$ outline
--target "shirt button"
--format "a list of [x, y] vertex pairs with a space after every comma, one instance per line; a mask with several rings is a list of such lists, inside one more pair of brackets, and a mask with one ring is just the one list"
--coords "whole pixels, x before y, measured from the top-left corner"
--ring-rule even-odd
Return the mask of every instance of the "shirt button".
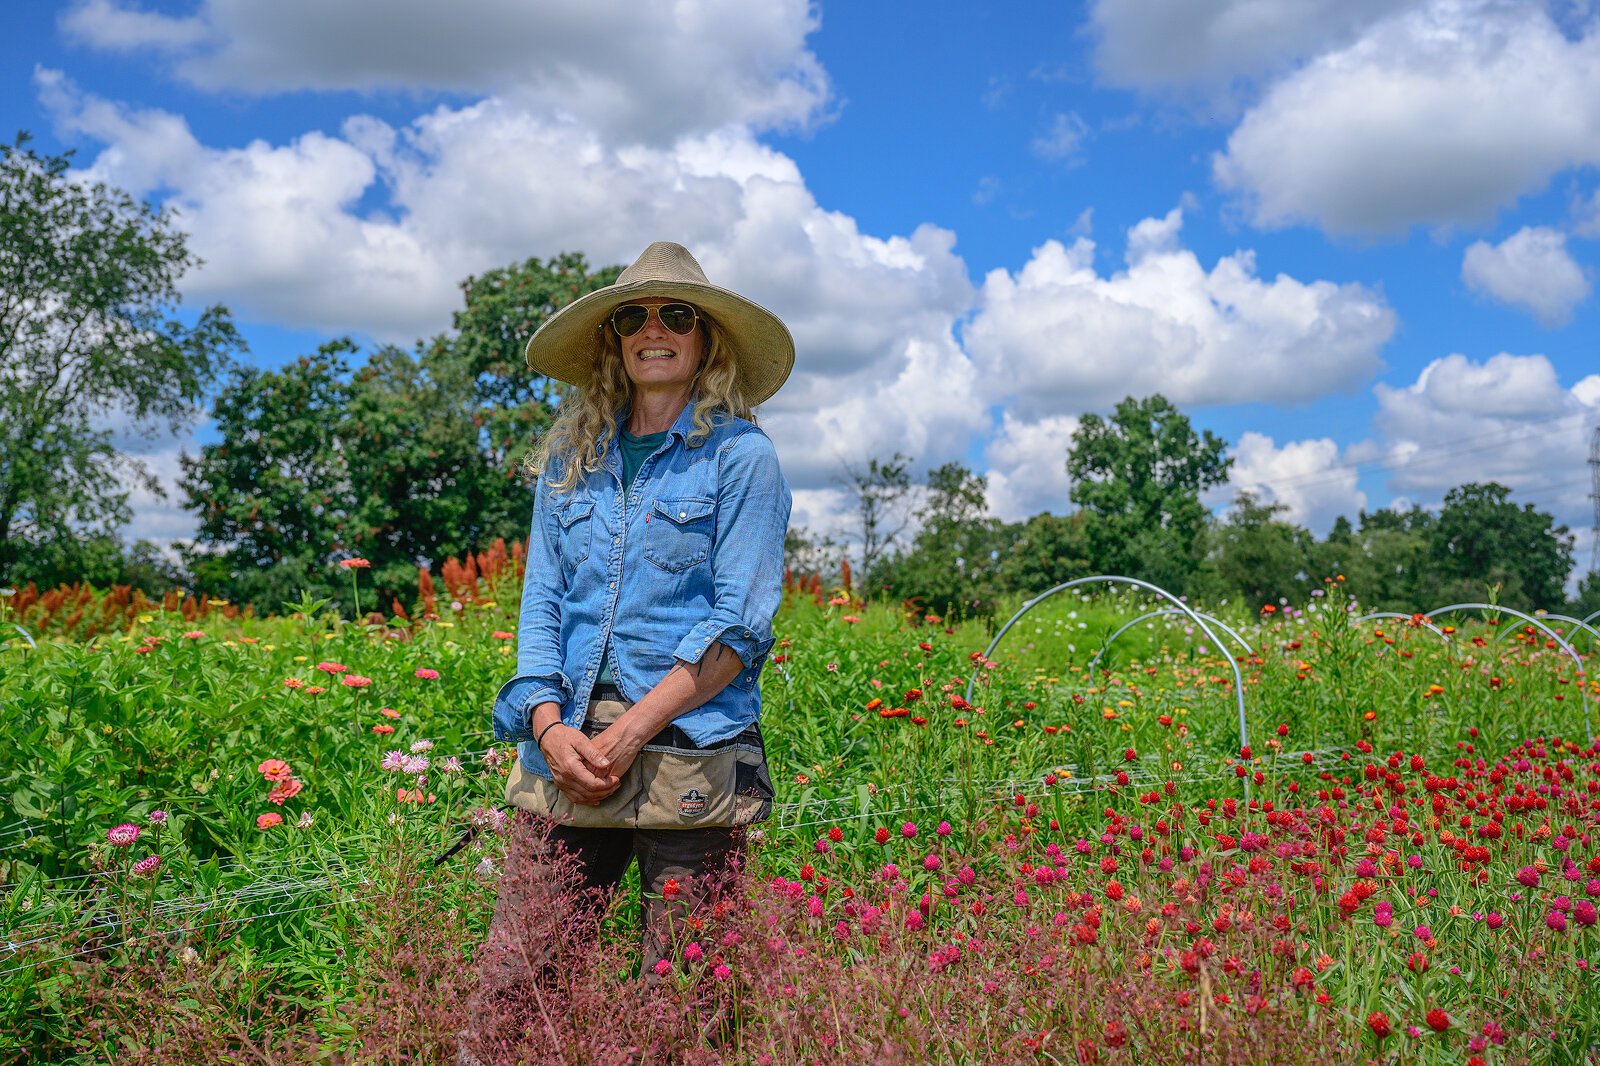
[[686, 518], [686, 512], [680, 511], [678, 515], [679, 519]]

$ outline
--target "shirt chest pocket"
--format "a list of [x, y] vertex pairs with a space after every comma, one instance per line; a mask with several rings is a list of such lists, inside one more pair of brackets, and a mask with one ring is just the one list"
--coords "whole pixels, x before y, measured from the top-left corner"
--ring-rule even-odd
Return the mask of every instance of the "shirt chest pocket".
[[666, 571], [678, 572], [708, 560], [714, 534], [714, 501], [697, 496], [668, 499], [656, 499], [648, 516], [644, 553], [646, 560]]
[[569, 571], [585, 560], [589, 555], [592, 536], [592, 520], [593, 502], [589, 500], [576, 500], [565, 505], [556, 511], [559, 551], [563, 563]]

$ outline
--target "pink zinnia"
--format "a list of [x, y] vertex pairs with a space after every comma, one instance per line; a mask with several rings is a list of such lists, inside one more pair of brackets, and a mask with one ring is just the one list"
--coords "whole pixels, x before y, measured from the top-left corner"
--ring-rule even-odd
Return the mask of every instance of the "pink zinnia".
[[269, 812], [258, 816], [257, 823], [258, 829], [265, 830], [282, 824], [283, 820], [282, 816], [276, 812]]
[[349, 570], [362, 569], [366, 569], [370, 568], [370, 561], [364, 558], [355, 557], [339, 561], [339, 565], [343, 568]]
[[324, 661], [317, 664], [316, 669], [331, 674], [340, 674], [348, 671], [348, 667], [340, 663], [329, 661]]
[[277, 783], [269, 792], [268, 800], [275, 805], [281, 806], [285, 802], [299, 793], [303, 789], [303, 784], [299, 779], [291, 778], [288, 780]]
[[351, 674], [341, 679], [341, 684], [347, 687], [356, 688], [363, 688], [372, 685], [372, 678]]
[[415, 677], [425, 680], [436, 680], [440, 676], [437, 670], [426, 668], [418, 668], [415, 672]]
[[509, 640], [514, 638], [515, 634], [505, 631], [496, 631], [492, 633], [492, 638], [499, 640]]
[[276, 782], [285, 781], [291, 777], [292, 773], [290, 765], [285, 761], [277, 759], [268, 759], [258, 765], [258, 770], [267, 781]]
[[138, 839], [141, 829], [138, 825], [130, 823], [121, 823], [107, 832], [107, 840], [112, 846], [119, 847], [131, 846]]
[[202, 631], [195, 630], [197, 631], [189, 631], [182, 634], [185, 639], [192, 640], [199, 640], [205, 637], [206, 634]]
[[159, 855], [150, 855], [134, 864], [131, 871], [138, 876], [145, 876], [152, 875], [160, 866], [161, 860]]

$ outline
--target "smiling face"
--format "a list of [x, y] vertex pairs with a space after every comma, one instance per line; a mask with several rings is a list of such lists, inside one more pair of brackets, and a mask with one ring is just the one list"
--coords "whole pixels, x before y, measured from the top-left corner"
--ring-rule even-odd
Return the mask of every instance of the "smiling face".
[[[704, 354], [704, 332], [699, 322], [688, 335], [679, 335], [667, 330], [661, 323], [657, 314], [652, 313], [643, 328], [633, 335], [620, 338], [621, 350], [626, 374], [637, 390], [657, 392], [688, 391], [700, 367]], [[651, 307], [684, 301], [665, 298], [643, 298], [629, 302]]]

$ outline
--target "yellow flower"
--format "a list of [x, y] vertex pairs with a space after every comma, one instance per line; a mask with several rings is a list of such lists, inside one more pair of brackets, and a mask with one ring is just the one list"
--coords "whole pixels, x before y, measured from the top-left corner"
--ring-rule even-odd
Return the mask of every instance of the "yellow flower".
[[298, 655], [293, 657], [293, 661], [298, 662], [303, 662], [308, 661], [308, 656], [302, 655]]
[[148, 623], [154, 620], [154, 616], [149, 614], [142, 614], [137, 617], [137, 621], [142, 624]]

